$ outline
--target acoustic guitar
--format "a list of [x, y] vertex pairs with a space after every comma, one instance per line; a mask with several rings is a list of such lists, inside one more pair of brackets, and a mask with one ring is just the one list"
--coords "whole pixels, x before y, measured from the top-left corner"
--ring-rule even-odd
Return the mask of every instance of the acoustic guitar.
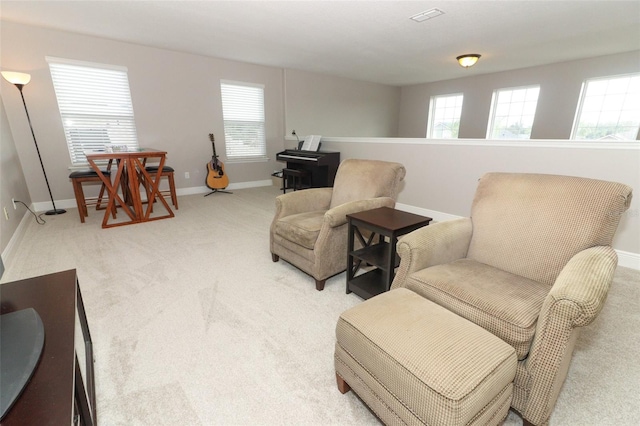
[[220, 161], [218, 159], [216, 152], [215, 143], [215, 139], [213, 134], [209, 134], [209, 138], [212, 144], [213, 151], [213, 155], [211, 161], [207, 163], [207, 171], [206, 184], [210, 189], [217, 190], [226, 188], [229, 184], [229, 180], [224, 170], [224, 164]]

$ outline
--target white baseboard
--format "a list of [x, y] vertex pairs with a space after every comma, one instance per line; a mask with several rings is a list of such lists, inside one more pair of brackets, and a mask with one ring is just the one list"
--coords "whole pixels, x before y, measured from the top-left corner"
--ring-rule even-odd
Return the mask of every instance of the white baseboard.
[[631, 269], [640, 270], [640, 254], [628, 252], [616, 249], [615, 251], [618, 255], [618, 265], [624, 267], [630, 268]]
[[5, 268], [5, 270], [9, 268], [15, 251], [18, 246], [19, 242], [22, 238], [25, 232], [26, 228], [27, 221], [32, 217], [31, 213], [27, 210], [23, 216], [19, 224], [1, 255]]
[[[229, 190], [244, 189], [258, 187], [271, 186], [272, 184], [271, 178], [267, 180], [253, 181], [246, 182], [232, 183], [225, 189]], [[180, 188], [176, 190], [178, 196], [208, 193], [212, 190], [205, 186], [200, 186], [198, 187]], [[76, 199], [71, 199], [55, 200], [56, 208], [66, 209], [77, 208]], [[53, 209], [51, 202], [37, 202], [32, 205], [32, 209], [36, 212], [42, 212]]]
[[433, 218], [434, 223], [439, 222], [450, 220], [458, 219], [462, 217], [462, 216], [453, 215], [446, 213], [417, 207], [405, 204], [400, 203], [396, 203], [396, 208], [407, 212]]
[[[462, 216], [459, 216], [400, 203], [396, 203], [396, 207], [400, 210], [433, 218], [434, 222], [439, 222], [457, 219]], [[618, 255], [618, 265], [636, 270], [640, 270], [640, 254], [615, 249]], [[272, 186], [272, 179], [235, 183], [230, 184], [226, 189], [231, 190], [268, 186]], [[182, 188], [177, 190], [178, 196], [209, 193], [212, 190], [205, 186]], [[66, 200], [56, 200], [56, 207], [61, 208], [76, 208], [75, 198]], [[42, 202], [40, 203], [34, 203], [32, 208], [39, 212], [51, 209], [51, 202]], [[15, 237], [19, 234], [18, 230], [23, 226], [24, 218], [2, 255], [6, 267], [8, 260], [5, 256]]]
[[[55, 200], [56, 208], [59, 209], [76, 208], [77, 206], [75, 198], [73, 199]], [[47, 201], [48, 202], [37, 202], [32, 204], [31, 207], [32, 210], [37, 213], [41, 213], [52, 209], [52, 203]]]
[[[253, 181], [246, 182], [232, 183], [224, 190], [234, 190], [251, 188], [269, 186], [273, 185], [271, 179], [267, 180]], [[193, 187], [177, 189], [177, 196], [186, 195], [190, 195], [197, 194], [208, 193], [212, 191], [209, 187], [203, 186]]]

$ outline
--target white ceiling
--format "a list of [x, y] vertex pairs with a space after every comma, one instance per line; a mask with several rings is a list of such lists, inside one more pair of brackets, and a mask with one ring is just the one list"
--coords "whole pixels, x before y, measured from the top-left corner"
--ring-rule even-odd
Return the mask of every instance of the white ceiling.
[[[406, 85], [501, 71], [640, 49], [640, 1], [515, 1], [312, 1], [11, 1], [1, 0], [0, 17], [4, 20], [52, 28], [156, 47], [265, 65], [324, 73], [356, 79], [394, 85]], [[483, 56], [475, 67], [466, 70], [457, 65], [455, 57], [464, 53], [479, 53]], [[408, 17], [435, 7], [446, 14], [421, 23], [414, 22]]]

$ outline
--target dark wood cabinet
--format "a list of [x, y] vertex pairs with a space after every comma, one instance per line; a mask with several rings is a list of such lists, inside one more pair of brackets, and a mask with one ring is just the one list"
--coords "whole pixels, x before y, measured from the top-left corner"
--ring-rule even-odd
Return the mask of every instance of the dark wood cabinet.
[[1, 426], [24, 425], [83, 425], [92, 426], [96, 425], [96, 411], [93, 348], [81, 293], [75, 269], [13, 282], [0, 285], [1, 315], [28, 308], [34, 308], [42, 320], [45, 333], [44, 345], [40, 359], [29, 382], [1, 422]]

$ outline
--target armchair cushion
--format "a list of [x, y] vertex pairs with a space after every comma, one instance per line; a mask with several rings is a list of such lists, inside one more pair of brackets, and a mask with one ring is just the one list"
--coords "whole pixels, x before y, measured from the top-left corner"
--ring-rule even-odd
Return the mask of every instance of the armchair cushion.
[[314, 248], [323, 225], [333, 228], [347, 224], [346, 215], [348, 214], [385, 206], [393, 207], [395, 203], [394, 200], [388, 197], [380, 197], [374, 199], [360, 200], [346, 203], [328, 210], [320, 210], [300, 213], [284, 217], [275, 222], [274, 227], [274, 233], [286, 240], [294, 242], [308, 249]]
[[279, 220], [275, 223], [275, 233], [288, 241], [293, 241], [302, 246], [308, 249], [313, 249], [318, 237], [324, 218], [325, 210], [306, 212], [284, 217]]
[[429, 267], [411, 274], [405, 283], [405, 287], [475, 323], [499, 337], [516, 349], [518, 359], [524, 359], [529, 351], [543, 303], [549, 291], [549, 287], [541, 283], [503, 271], [470, 259], [460, 259], [453, 262]]

